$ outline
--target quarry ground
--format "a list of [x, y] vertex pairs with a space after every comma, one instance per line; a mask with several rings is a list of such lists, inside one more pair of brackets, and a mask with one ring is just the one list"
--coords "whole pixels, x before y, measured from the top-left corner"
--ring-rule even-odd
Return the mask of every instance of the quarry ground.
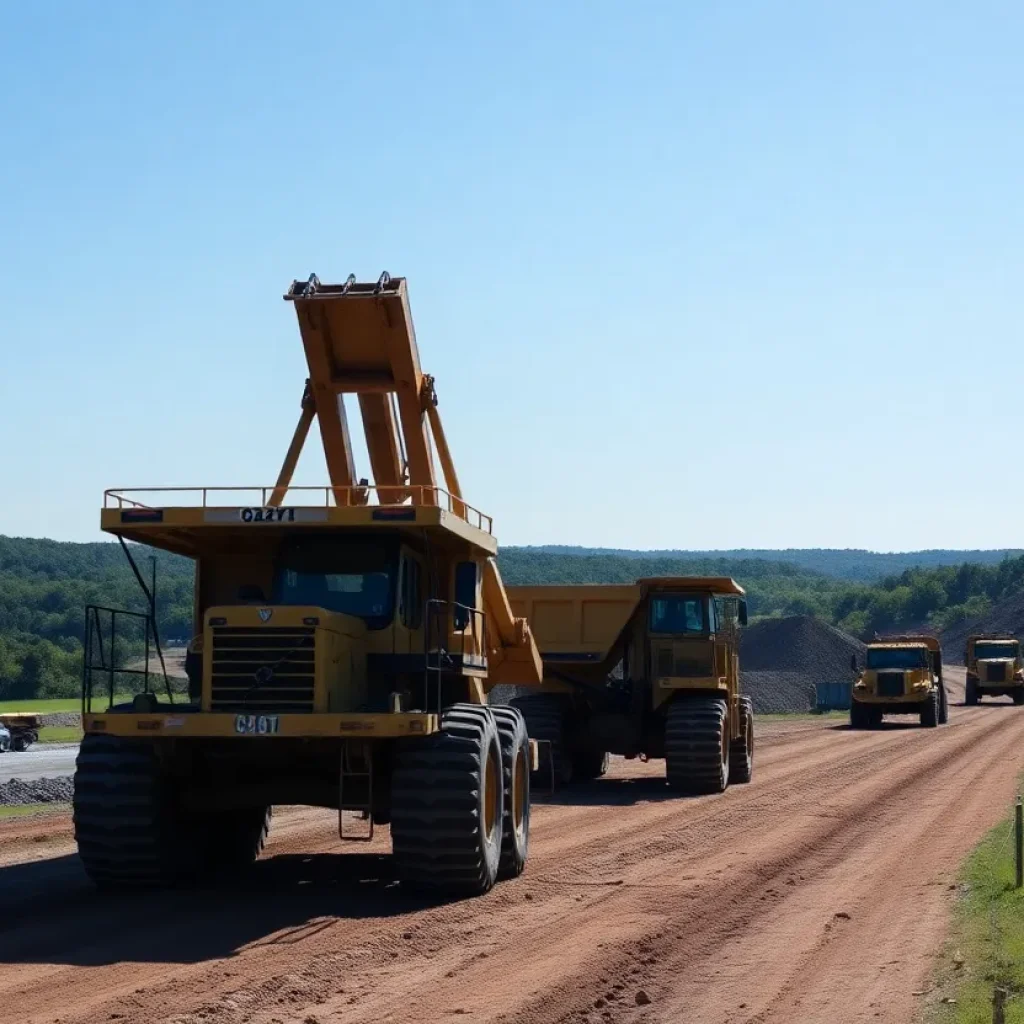
[[609, 777], [535, 805], [528, 873], [481, 899], [431, 906], [405, 896], [390, 875], [386, 829], [369, 846], [339, 844], [334, 814], [308, 810], [280, 811], [266, 857], [245, 881], [217, 890], [124, 897], [99, 896], [86, 882], [75, 855], [66, 813], [0, 821], [0, 1001], [24, 1024], [152, 1024], [308, 1024], [466, 1020], [526, 1024], [557, 1022], [907, 1022], [927, 1007], [933, 958], [944, 936], [961, 861], [986, 830], [1004, 817], [1024, 765], [1024, 711], [1001, 701], [961, 708], [962, 672], [954, 669], [950, 726], [923, 730], [907, 719], [872, 732], [851, 732], [836, 718], [761, 723], [754, 782], [713, 798], [670, 797], [659, 778], [662, 764], [616, 761]]

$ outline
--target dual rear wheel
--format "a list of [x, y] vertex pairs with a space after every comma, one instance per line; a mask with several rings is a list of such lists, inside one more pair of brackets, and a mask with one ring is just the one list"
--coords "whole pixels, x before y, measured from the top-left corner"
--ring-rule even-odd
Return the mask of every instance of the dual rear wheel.
[[391, 832], [398, 876], [409, 886], [460, 895], [477, 895], [488, 891], [498, 879], [517, 877], [523, 871], [528, 851], [530, 808], [529, 775], [529, 743], [523, 717], [513, 708], [458, 704], [443, 712], [441, 732], [424, 740], [407, 740], [399, 747], [392, 779]]
[[738, 703], [739, 727], [737, 737], [731, 737], [728, 706], [725, 700], [714, 697], [689, 697], [675, 700], [668, 708], [665, 727], [666, 776], [670, 786], [680, 791], [695, 794], [722, 793], [730, 783], [741, 784], [752, 781], [754, 742], [752, 702], [749, 697], [740, 697]]
[[[664, 745], [667, 781], [672, 788], [691, 794], [720, 793], [729, 785], [747, 783], [752, 779], [754, 743], [752, 701], [746, 696], [738, 698], [739, 727], [737, 736], [732, 738], [727, 701], [717, 697], [676, 697], [666, 710]], [[608, 754], [603, 751], [581, 751], [570, 755], [566, 742], [566, 708], [564, 702], [554, 695], [533, 694], [515, 699], [514, 706], [524, 713], [530, 737], [541, 742], [541, 767], [536, 784], [547, 786], [553, 780], [556, 787], [572, 781], [590, 780], [603, 776], [608, 768]]]

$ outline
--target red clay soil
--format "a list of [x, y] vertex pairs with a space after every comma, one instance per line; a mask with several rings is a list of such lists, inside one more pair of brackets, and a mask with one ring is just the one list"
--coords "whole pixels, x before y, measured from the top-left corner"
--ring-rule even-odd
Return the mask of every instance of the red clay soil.
[[617, 762], [610, 777], [535, 806], [528, 874], [481, 899], [430, 906], [404, 895], [390, 874], [386, 834], [364, 847], [339, 845], [332, 814], [294, 809], [277, 816], [273, 842], [250, 878], [219, 890], [119, 897], [98, 895], [88, 886], [67, 839], [66, 818], [0, 824], [0, 851], [26, 830], [51, 828], [53, 843], [17, 842], [0, 873], [0, 1003], [22, 1024], [154, 1024], [311, 1024], [466, 1020], [518, 1024], [640, 1022], [884, 1022], [906, 1024], [933, 998], [922, 994], [954, 900], [956, 869], [973, 844], [1004, 815], [1024, 763], [1024, 710], [993, 703], [970, 709], [954, 705], [949, 726], [927, 731], [908, 721], [876, 731], [851, 732], [836, 718], [762, 726], [754, 782], [713, 798], [671, 798], [658, 777], [662, 765]]

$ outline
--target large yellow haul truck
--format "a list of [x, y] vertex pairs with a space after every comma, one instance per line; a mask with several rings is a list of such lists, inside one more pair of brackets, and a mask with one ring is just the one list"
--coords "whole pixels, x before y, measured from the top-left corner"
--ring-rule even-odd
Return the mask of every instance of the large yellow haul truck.
[[541, 776], [552, 775], [556, 784], [601, 776], [607, 768], [609, 751], [630, 758], [665, 758], [667, 782], [677, 790], [695, 793], [721, 793], [730, 782], [749, 782], [753, 763], [753, 721], [751, 701], [740, 694], [738, 647], [739, 627], [746, 623], [745, 591], [729, 578], [681, 577], [643, 579], [632, 585], [522, 586], [508, 588], [513, 610], [529, 620], [544, 661], [544, 691], [516, 697], [511, 703], [523, 712], [530, 737], [543, 742]]
[[971, 635], [967, 641], [964, 660], [967, 669], [966, 676], [965, 702], [969, 705], [976, 705], [982, 696], [1009, 696], [1016, 705], [1024, 704], [1024, 665], [1019, 639], [1009, 634], [988, 633]]
[[[119, 538], [152, 608], [147, 616], [93, 607], [87, 610], [83, 740], [74, 785], [74, 832], [85, 869], [98, 884], [115, 887], [161, 885], [244, 867], [261, 852], [274, 804], [304, 804], [338, 809], [341, 838], [370, 838], [374, 823], [390, 823], [394, 858], [402, 882], [452, 893], [477, 894], [522, 871], [528, 853], [529, 777], [537, 756], [519, 711], [486, 705], [494, 684], [538, 685], [543, 667], [527, 624], [513, 613], [496, 566], [492, 522], [464, 500], [440, 422], [432, 379], [421, 372], [405, 281], [383, 275], [377, 283], [321, 284], [315, 277], [292, 285], [285, 297], [295, 307], [309, 371], [298, 426], [274, 486], [105, 493], [101, 529]], [[159, 641], [148, 589], [129, 542], [136, 542], [195, 559], [195, 639], [189, 647], [189, 694], [157, 693]], [[291, 476], [313, 420], [318, 419], [331, 484], [317, 488], [291, 487]], [[344, 394], [357, 396], [376, 484], [356, 478]], [[116, 701], [126, 681], [143, 680], [131, 701]], [[446, 487], [439, 485], [432, 449], [438, 453]], [[117, 644], [137, 660], [115, 662]]]
[[[877, 638], [867, 646], [864, 668], [853, 686], [849, 724], [854, 730], [880, 726], [886, 714], [918, 714], [921, 726], [932, 727], [946, 723], [948, 718], [947, 695], [943, 679], [941, 649], [937, 638], [927, 635], [900, 635]], [[851, 668], [858, 671], [857, 657], [852, 655]]]

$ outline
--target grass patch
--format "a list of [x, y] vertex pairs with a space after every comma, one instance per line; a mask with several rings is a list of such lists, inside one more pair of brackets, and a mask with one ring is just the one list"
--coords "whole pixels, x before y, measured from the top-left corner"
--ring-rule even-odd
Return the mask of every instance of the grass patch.
[[1024, 1024], [1024, 890], [1015, 889], [1014, 829], [1012, 816], [989, 833], [968, 859], [963, 869], [961, 895], [955, 913], [952, 935], [943, 952], [938, 973], [938, 991], [932, 998], [956, 1000], [950, 1003], [938, 1002], [931, 1019], [940, 1024], [991, 1024], [993, 990], [998, 986], [1007, 989], [1010, 995], [1006, 1005], [1006, 1024]]
[[80, 726], [48, 726], [40, 729], [38, 742], [42, 744], [51, 743], [76, 743], [81, 741], [84, 732]]
[[29, 712], [51, 713], [62, 712], [76, 712], [81, 710], [81, 700], [76, 698], [52, 699], [45, 700], [39, 699], [0, 701], [0, 714], [8, 713]]
[[66, 810], [66, 805], [58, 803], [39, 803], [8, 806], [0, 806], [0, 820], [35, 814], [60, 812]]

